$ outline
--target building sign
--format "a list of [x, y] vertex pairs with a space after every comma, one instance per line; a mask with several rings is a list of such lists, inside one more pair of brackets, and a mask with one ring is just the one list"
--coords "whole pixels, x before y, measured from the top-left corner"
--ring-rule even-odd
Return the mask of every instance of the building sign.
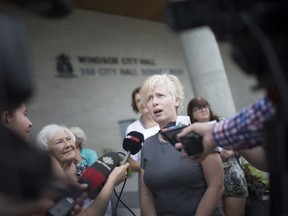
[[175, 75], [180, 76], [184, 74], [184, 69], [180, 68], [168, 68], [158, 67], [156, 59], [150, 58], [119, 57], [111, 56], [76, 56], [75, 58], [80, 68], [75, 69], [72, 65], [71, 57], [68, 54], [62, 53], [56, 57], [56, 66], [57, 72], [59, 77], [63, 77], [67, 78], [76, 76], [75, 73], [81, 76], [148, 76], [156, 74], [160, 74], [164, 71], [171, 74]]

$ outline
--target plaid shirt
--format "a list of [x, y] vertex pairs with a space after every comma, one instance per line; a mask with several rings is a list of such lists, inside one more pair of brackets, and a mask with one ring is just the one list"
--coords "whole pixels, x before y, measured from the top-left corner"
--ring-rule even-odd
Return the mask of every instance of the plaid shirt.
[[251, 148], [255, 146], [263, 144], [265, 138], [264, 133], [264, 122], [268, 120], [275, 113], [275, 109], [269, 99], [265, 96], [257, 101], [253, 104], [239, 112], [235, 117], [221, 121], [214, 125], [213, 131], [213, 135], [217, 145], [223, 148], [228, 149], [234, 149], [234, 150], [246, 148]]

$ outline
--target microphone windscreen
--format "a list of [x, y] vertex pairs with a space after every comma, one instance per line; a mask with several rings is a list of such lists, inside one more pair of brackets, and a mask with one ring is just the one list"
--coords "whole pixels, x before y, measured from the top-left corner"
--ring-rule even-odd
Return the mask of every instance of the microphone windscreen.
[[104, 155], [100, 157], [97, 161], [85, 170], [81, 176], [78, 181], [80, 183], [86, 183], [89, 185], [89, 189], [91, 190], [95, 190], [96, 189], [104, 183], [107, 179], [109, 175], [116, 166], [120, 165], [121, 160], [122, 160], [118, 153], [113, 152], [109, 152]]
[[78, 182], [81, 183], [87, 183], [88, 185], [88, 190], [90, 191], [95, 190], [99, 187], [105, 182], [106, 178], [103, 173], [102, 173], [98, 170], [90, 167], [85, 170], [85, 171], [79, 179]]
[[143, 141], [144, 141], [144, 137], [142, 133], [135, 131], [130, 131], [125, 137], [123, 141], [123, 149], [127, 151], [130, 151], [131, 154], [135, 154], [141, 150]]

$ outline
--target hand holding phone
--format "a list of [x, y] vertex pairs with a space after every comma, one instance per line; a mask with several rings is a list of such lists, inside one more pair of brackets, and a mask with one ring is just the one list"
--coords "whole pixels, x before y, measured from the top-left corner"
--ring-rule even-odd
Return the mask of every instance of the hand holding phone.
[[188, 134], [187, 136], [179, 139], [177, 136], [182, 130], [183, 128], [187, 127], [186, 125], [182, 125], [180, 126], [174, 126], [166, 128], [164, 128], [159, 131], [163, 138], [168, 141], [168, 142], [174, 146], [175, 146], [175, 144], [179, 142], [182, 143], [183, 148], [186, 153], [190, 156], [194, 155], [203, 151], [203, 145], [202, 143], [203, 139], [200, 135], [193, 133]]

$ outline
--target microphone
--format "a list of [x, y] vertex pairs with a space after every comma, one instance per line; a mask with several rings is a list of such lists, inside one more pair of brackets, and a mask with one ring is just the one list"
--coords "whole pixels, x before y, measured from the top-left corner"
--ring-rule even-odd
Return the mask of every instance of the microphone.
[[92, 199], [95, 198], [101, 190], [109, 175], [116, 166], [119, 166], [122, 159], [117, 153], [113, 152], [108, 152], [97, 160], [97, 161], [85, 170], [81, 176], [78, 181], [80, 183], [86, 183], [89, 185], [90, 191], [91, 192], [95, 195], [97, 195], [94, 197], [89, 197], [93, 194], [88, 195], [90, 196], [88, 197]]
[[130, 154], [134, 154], [133, 155], [137, 153], [141, 150], [143, 141], [144, 141], [144, 137], [142, 133], [135, 131], [130, 131], [125, 137], [123, 141], [123, 149], [127, 151], [127, 152], [122, 162], [122, 164], [125, 164], [127, 161], [130, 155]]
[[[107, 180], [109, 175], [116, 166], [120, 165], [121, 159], [118, 153], [112, 152], [108, 152], [97, 160], [97, 161], [85, 170], [77, 182], [82, 183], [87, 183], [89, 188], [85, 190], [89, 193], [88, 196], [91, 199], [95, 199], [101, 190]], [[56, 203], [53, 207], [49, 209], [48, 216], [66, 216], [72, 209], [74, 205], [74, 199], [80, 196], [83, 191], [79, 192], [72, 197], [65, 197]]]

